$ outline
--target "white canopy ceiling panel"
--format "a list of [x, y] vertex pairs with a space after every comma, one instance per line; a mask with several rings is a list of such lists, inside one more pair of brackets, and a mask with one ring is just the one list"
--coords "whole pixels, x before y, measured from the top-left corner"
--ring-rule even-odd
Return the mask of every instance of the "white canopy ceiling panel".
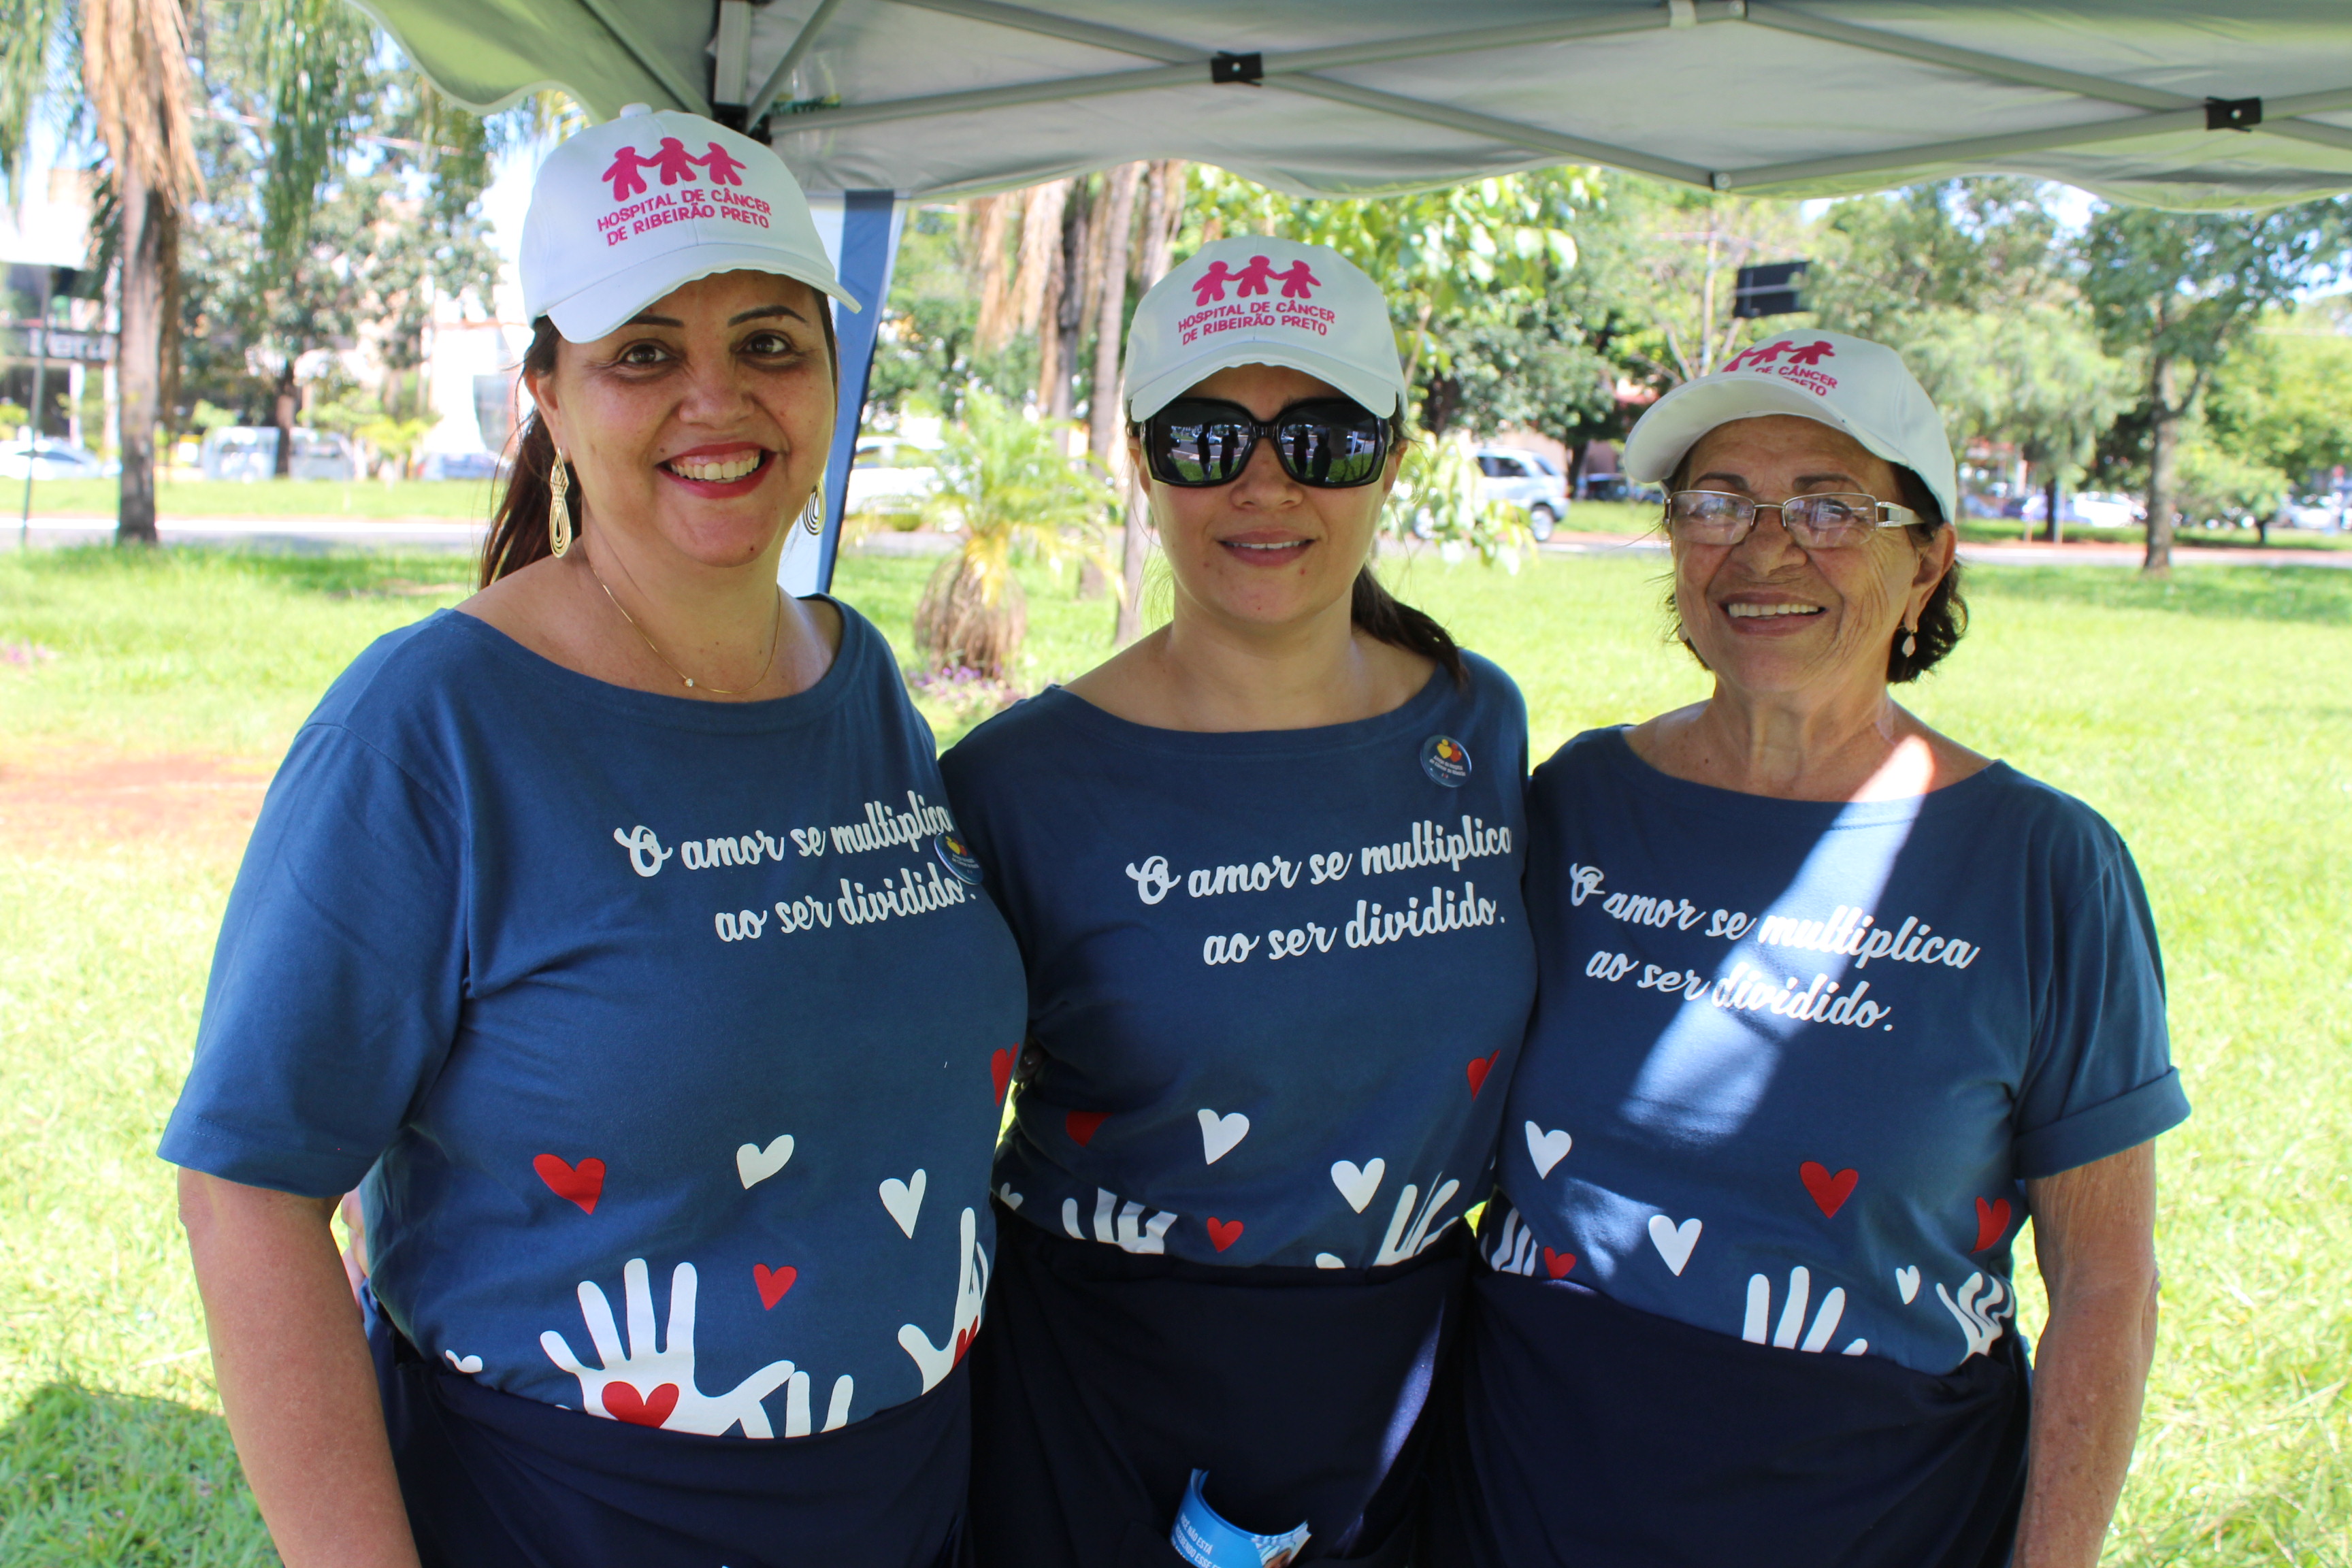
[[773, 0], [734, 14], [742, 58], [714, 92], [713, 47], [726, 0], [362, 0], [460, 101], [487, 107], [548, 81], [565, 85], [599, 118], [632, 99], [696, 108], [741, 100], [814, 191], [884, 188], [918, 195], [1000, 188], [1149, 156], [1210, 162], [1297, 194], [1352, 195], [1415, 188], [1564, 161], [1602, 163], [1724, 190], [1797, 195], [1842, 194], [1965, 172], [2011, 172], [2065, 181], [2125, 200], [2177, 207], [2267, 205], [2352, 188], [2352, 4], [2335, 0], [1496, 0], [1436, 8], [1421, 0]]

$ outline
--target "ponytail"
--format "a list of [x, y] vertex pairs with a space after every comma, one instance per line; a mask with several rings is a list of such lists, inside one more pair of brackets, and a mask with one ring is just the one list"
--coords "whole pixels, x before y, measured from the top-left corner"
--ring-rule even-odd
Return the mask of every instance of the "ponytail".
[[[1444, 670], [1459, 689], [1468, 689], [1471, 676], [1459, 647], [1446, 628], [1433, 617], [1394, 598], [1378, 580], [1369, 559], [1357, 575], [1352, 587], [1351, 619], [1353, 625], [1375, 639], [1426, 658]], [[1392, 445], [1399, 449], [1410, 443], [1401, 399], [1399, 409], [1389, 420]]]
[[[555, 455], [552, 438], [534, 407], [509, 441], [510, 464], [507, 484], [497, 507], [485, 542], [479, 574], [482, 588], [552, 553], [548, 524], [552, 496], [551, 476]], [[551, 320], [543, 315], [533, 323], [533, 336], [520, 365], [525, 377], [544, 377], [553, 373], [561, 337]], [[831, 310], [822, 295], [811, 290], [819, 302], [818, 313], [838, 395], [838, 353]], [[576, 482], [570, 489], [566, 502], [575, 535], [583, 529], [583, 497]]]
[[1467, 689], [1471, 676], [1458, 645], [1443, 625], [1426, 613], [1400, 602], [1379, 583], [1369, 562], [1354, 579], [1350, 616], [1354, 626], [1377, 640], [1424, 657], [1444, 668], [1458, 688]]

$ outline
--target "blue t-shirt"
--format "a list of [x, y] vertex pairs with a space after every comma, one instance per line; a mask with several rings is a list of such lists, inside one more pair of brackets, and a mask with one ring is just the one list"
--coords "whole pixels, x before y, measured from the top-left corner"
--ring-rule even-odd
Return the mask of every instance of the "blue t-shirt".
[[1503, 1093], [1532, 1002], [1535, 958], [1518, 888], [1524, 863], [1525, 709], [1515, 685], [1494, 665], [1474, 658], [1466, 690], [1441, 671], [1399, 710], [1367, 721], [1303, 731], [1204, 733], [1141, 727], [1054, 689], [989, 721], [948, 753], [942, 764], [957, 810], [1023, 947], [1030, 976], [1029, 1052], [996, 1174], [1004, 1202], [1049, 1232], [1205, 1263], [1364, 1268], [1401, 1261], [1424, 1249], [1487, 1190]]
[[938, 850], [953, 834], [928, 732], [878, 633], [847, 608], [838, 658], [812, 689], [769, 702], [714, 705], [618, 688], [555, 666], [466, 613], [443, 613], [381, 639], [341, 677], [296, 740], [268, 795], [226, 914], [190, 1077], [162, 1142], [163, 1158], [242, 1184], [318, 1196], [362, 1185], [376, 1295], [423, 1353], [510, 1394], [676, 1431], [793, 1436], [864, 1417], [926, 1393], [950, 1371], [977, 1324], [993, 1238], [985, 1195], [1000, 1100], [1024, 1016], [1017, 952], [992, 902]]
[[1482, 1220], [1482, 1253], [1499, 1269], [1582, 1283], [1630, 1307], [1785, 1349], [1879, 1356], [1939, 1374], [1990, 1347], [2014, 1311], [2011, 1247], [2026, 1214], [2023, 1184], [2134, 1147], [2185, 1119], [2189, 1108], [2169, 1058], [2157, 936], [2136, 868], [2116, 831], [2084, 804], [1999, 764], [1923, 797], [1848, 804], [1801, 802], [1739, 794], [1671, 777], [1638, 759], [1618, 729], [1580, 735], [1534, 774], [1528, 898], [1541, 963], [1541, 996], [1509, 1102], [1497, 1202]]

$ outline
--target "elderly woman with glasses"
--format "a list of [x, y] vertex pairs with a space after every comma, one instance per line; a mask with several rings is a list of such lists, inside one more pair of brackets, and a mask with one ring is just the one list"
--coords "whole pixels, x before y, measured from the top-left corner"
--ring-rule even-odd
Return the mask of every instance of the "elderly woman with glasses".
[[1026, 958], [1031, 1000], [1013, 1120], [996, 1164], [1002, 1240], [986, 1325], [974, 1345], [974, 1539], [982, 1564], [1086, 1568], [1129, 1562], [1402, 1561], [1418, 1522], [1423, 1407], [1447, 1363], [1469, 1247], [1461, 1218], [1488, 1186], [1503, 1088], [1533, 999], [1534, 957], [1519, 898], [1527, 720], [1514, 683], [1380, 586], [1370, 563], [1381, 510], [1397, 472], [1403, 385], [1386, 301], [1371, 280], [1327, 247], [1248, 236], [1209, 244], [1139, 303], [1127, 360], [1129, 448], [1173, 582], [1173, 620], [1095, 669], [992, 719], [942, 759], [956, 811]]
[[[2124, 841], [2091, 807], [1936, 731], [1890, 697], [1950, 652], [1964, 626], [1952, 531], [1955, 468], [1936, 409], [1895, 353], [1879, 344], [1822, 331], [1765, 344], [1659, 400], [1628, 440], [1627, 473], [1664, 485], [1679, 636], [1715, 679], [1704, 703], [1572, 740], [1533, 776], [1528, 898], [1541, 967], [1538, 1002], [1507, 1108], [1498, 1192], [1485, 1211], [1459, 1404], [1449, 1421], [1428, 1562], [1639, 1568], [1765, 1562], [1922, 1568], [2093, 1564], [2129, 1462], [2156, 1328], [2154, 1138], [2189, 1113], [2168, 1052], [2157, 933]], [[2050, 1304], [2030, 1401], [2011, 1248], [2029, 1215]]]

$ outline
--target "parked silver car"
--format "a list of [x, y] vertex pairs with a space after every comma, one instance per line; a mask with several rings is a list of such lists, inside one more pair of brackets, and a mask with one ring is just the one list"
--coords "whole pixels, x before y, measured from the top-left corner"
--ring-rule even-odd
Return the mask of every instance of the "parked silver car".
[[[275, 476], [279, 432], [274, 427], [223, 426], [205, 432], [198, 461], [205, 479], [257, 482]], [[358, 461], [349, 440], [340, 434], [298, 426], [294, 430], [289, 477], [299, 479], [352, 480], [358, 477]]]
[[21, 439], [0, 445], [0, 479], [22, 480], [29, 477], [37, 480], [104, 478], [119, 472], [119, 465], [106, 462], [86, 449], [46, 437], [33, 444]]
[[1567, 515], [1570, 505], [1565, 480], [1547, 458], [1537, 452], [1514, 448], [1481, 447], [1475, 454], [1483, 476], [1482, 490], [1485, 500], [1508, 501], [1526, 509], [1529, 531], [1538, 542], [1549, 539], [1560, 521]]

